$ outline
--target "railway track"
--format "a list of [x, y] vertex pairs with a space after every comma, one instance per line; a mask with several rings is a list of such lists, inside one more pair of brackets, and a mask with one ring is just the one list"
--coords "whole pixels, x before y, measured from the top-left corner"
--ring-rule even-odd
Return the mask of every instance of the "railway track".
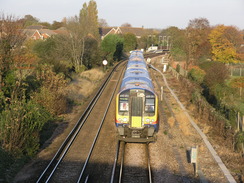
[[[140, 144], [132, 143], [127, 143], [122, 141], [118, 141], [118, 143], [116, 147], [116, 153], [115, 157], [112, 171], [111, 176], [110, 183], [114, 183], [131, 182], [137, 183], [143, 182], [147, 183], [152, 183], [152, 176], [150, 163], [149, 144], [149, 143]], [[135, 152], [134, 149], [137, 148], [137, 152], [136, 156], [140, 156], [139, 158], [135, 159], [135, 154], [131, 154], [131, 152]]]
[[[205, 182], [200, 178], [194, 176], [193, 166], [187, 161], [186, 150], [196, 144], [201, 145], [201, 151], [199, 161], [204, 174], [209, 182], [227, 182], [226, 179], [219, 169], [218, 165], [214, 165], [212, 158], [201, 139], [191, 130], [189, 130], [190, 135], [185, 133], [182, 129], [182, 124], [177, 115], [179, 111], [178, 105], [171, 93], [170, 89], [166, 88], [161, 75], [157, 72], [152, 71], [151, 76], [153, 80], [156, 91], [160, 97], [160, 87], [164, 85], [164, 93], [163, 100], [159, 102], [160, 112], [160, 128], [157, 137], [156, 143], [146, 144], [117, 142], [117, 137], [116, 128], [114, 124], [115, 104], [113, 95], [118, 92], [117, 84], [120, 84], [120, 77], [123, 72], [123, 65], [117, 67], [113, 70], [90, 103], [85, 111], [78, 121], [74, 128], [67, 137], [53, 158], [43, 171], [31, 182], [102, 182], [108, 182], [112, 183], [123, 182], [165, 182], [169, 183], [182, 182], [186, 183]], [[163, 68], [160, 64], [158, 68]], [[177, 84], [174, 80], [172, 84]], [[184, 92], [180, 90], [180, 95]], [[150, 157], [149, 154], [149, 146], [150, 148]], [[148, 57], [152, 58], [152, 54]]]
[[[52, 159], [43, 171], [36, 182], [38, 183], [45, 182], [83, 182], [89, 180], [89, 173], [86, 171], [88, 166], [89, 161], [99, 136], [100, 132], [105, 120], [107, 114], [115, 93], [118, 88], [118, 81], [121, 77], [123, 72], [119, 71], [119, 67], [123, 67], [123, 63], [115, 67], [108, 76], [94, 97], [91, 101], [86, 109], [74, 127], [56, 153]], [[103, 99], [107, 98], [106, 103]], [[107, 103], [107, 106], [103, 105]], [[104, 96], [106, 95], [110, 97]]]
[[[123, 182], [165, 182], [169, 183], [174, 182], [181, 182], [185, 183], [192, 182], [199, 182], [199, 178], [195, 178], [192, 165], [187, 162], [186, 153], [186, 149], [195, 144], [200, 142], [199, 138], [191, 135], [191, 138], [186, 137], [180, 128], [181, 122], [177, 117], [175, 112], [176, 104], [169, 89], [164, 88], [164, 93], [163, 100], [160, 104], [160, 115], [161, 121], [159, 135], [159, 140], [153, 144], [145, 144], [117, 142], [117, 135], [114, 123], [115, 103], [110, 101], [112, 101], [120, 83], [120, 79], [123, 65], [117, 67], [113, 70], [90, 103], [85, 111], [78, 121], [74, 128], [67, 137], [53, 158], [38, 178], [37, 182], [108, 182], [112, 183]], [[165, 86], [161, 77], [157, 72], [153, 72], [152, 76], [156, 90], [160, 97], [160, 87]], [[209, 159], [210, 165], [212, 162], [208, 155], [204, 155], [205, 159]], [[173, 126], [169, 123], [172, 118], [174, 119]], [[225, 180], [221, 174], [222, 178], [214, 180]], [[149, 145], [150, 147], [150, 157], [149, 154]], [[152, 54], [148, 57], [152, 58]], [[212, 174], [208, 174], [210, 177]]]

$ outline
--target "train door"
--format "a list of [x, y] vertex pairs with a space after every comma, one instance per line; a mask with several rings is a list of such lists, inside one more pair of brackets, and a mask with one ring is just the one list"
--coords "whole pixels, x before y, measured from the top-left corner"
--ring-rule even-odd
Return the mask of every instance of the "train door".
[[142, 127], [143, 111], [143, 97], [131, 97], [131, 114], [130, 112], [131, 116], [131, 127], [134, 128], [140, 128]]

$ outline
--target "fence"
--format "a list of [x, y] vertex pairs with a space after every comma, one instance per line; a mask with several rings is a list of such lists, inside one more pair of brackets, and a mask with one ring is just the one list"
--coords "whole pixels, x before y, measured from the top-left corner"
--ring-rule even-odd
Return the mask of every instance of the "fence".
[[230, 75], [233, 76], [244, 76], [244, 65], [242, 66], [237, 66], [239, 67], [233, 66], [229, 66], [230, 71]]
[[[179, 81], [180, 77], [182, 77], [186, 79], [187, 77], [187, 71], [185, 70], [181, 67], [179, 67], [177, 68], [178, 72], [173, 68], [170, 65], [168, 68], [168, 71], [172, 73], [172, 75], [178, 79]], [[243, 114], [239, 113], [241, 112], [236, 111], [236, 132], [244, 132], [244, 118]], [[244, 74], [244, 71], [242, 71], [244, 68], [241, 68], [242, 69], [240, 73], [240, 68], [233, 68], [232, 70], [234, 71], [234, 69], [239, 69], [239, 73]], [[242, 145], [242, 152], [244, 155], [244, 143], [240, 144]]]

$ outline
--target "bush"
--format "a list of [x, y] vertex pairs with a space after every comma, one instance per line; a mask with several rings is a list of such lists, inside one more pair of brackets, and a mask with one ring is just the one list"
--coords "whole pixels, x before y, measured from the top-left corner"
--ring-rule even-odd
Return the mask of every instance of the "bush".
[[199, 84], [201, 84], [203, 81], [206, 74], [205, 71], [197, 67], [193, 67], [195, 68], [192, 68], [188, 74], [188, 77], [192, 80], [198, 83]]
[[33, 96], [34, 101], [35, 101], [46, 108], [51, 114], [56, 115], [66, 112], [67, 106], [67, 100], [65, 96], [66, 95], [65, 88], [67, 84], [67, 80], [65, 80], [65, 76], [61, 73], [57, 74], [56, 73], [52, 71], [52, 66], [48, 65], [41, 65], [40, 68], [39, 72], [37, 72], [37, 79], [41, 82], [42, 86], [39, 91], [34, 93]]
[[182, 67], [178, 64], [177, 63], [176, 70], [179, 74], [180, 72], [180, 68]]
[[66, 95], [64, 95], [58, 91], [53, 90], [49, 88], [43, 87], [41, 87], [40, 92], [35, 93], [33, 97], [34, 100], [38, 103], [44, 107], [53, 115], [58, 115], [66, 112], [67, 108], [67, 100], [65, 96]]
[[1, 133], [0, 136], [0, 140], [2, 147], [5, 151], [15, 155], [15, 157], [28, 156], [30, 157], [35, 155], [35, 154], [39, 148], [39, 132], [47, 121], [52, 119], [51, 115], [44, 108], [32, 101], [25, 102], [27, 101], [24, 99], [20, 100], [12, 100], [5, 108], [2, 112], [0, 116], [0, 129]]
[[242, 146], [244, 142], [244, 132], [238, 132], [236, 136], [235, 137], [235, 143], [236, 141], [235, 146], [236, 150], [240, 152], [242, 151], [243, 146]]
[[174, 60], [179, 61], [186, 60], [187, 56], [186, 58], [186, 54], [182, 49], [175, 47], [173, 47], [171, 51], [171, 55], [173, 56]]
[[225, 65], [225, 64], [218, 62], [214, 62], [211, 67], [206, 70], [206, 75], [204, 79], [204, 82], [209, 89], [210, 89], [215, 86], [215, 85], [220, 84], [220, 85], [225, 83], [225, 80], [229, 78], [229, 74], [228, 69]]

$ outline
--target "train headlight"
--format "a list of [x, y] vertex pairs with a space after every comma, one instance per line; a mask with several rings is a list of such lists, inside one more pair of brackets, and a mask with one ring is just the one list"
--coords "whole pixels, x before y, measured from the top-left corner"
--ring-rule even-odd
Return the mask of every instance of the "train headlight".
[[146, 121], [147, 123], [150, 122], [150, 119], [147, 118]]
[[127, 118], [123, 118], [123, 122], [127, 122]]
[[122, 119], [120, 118], [117, 120], [120, 122], [122, 122]]

